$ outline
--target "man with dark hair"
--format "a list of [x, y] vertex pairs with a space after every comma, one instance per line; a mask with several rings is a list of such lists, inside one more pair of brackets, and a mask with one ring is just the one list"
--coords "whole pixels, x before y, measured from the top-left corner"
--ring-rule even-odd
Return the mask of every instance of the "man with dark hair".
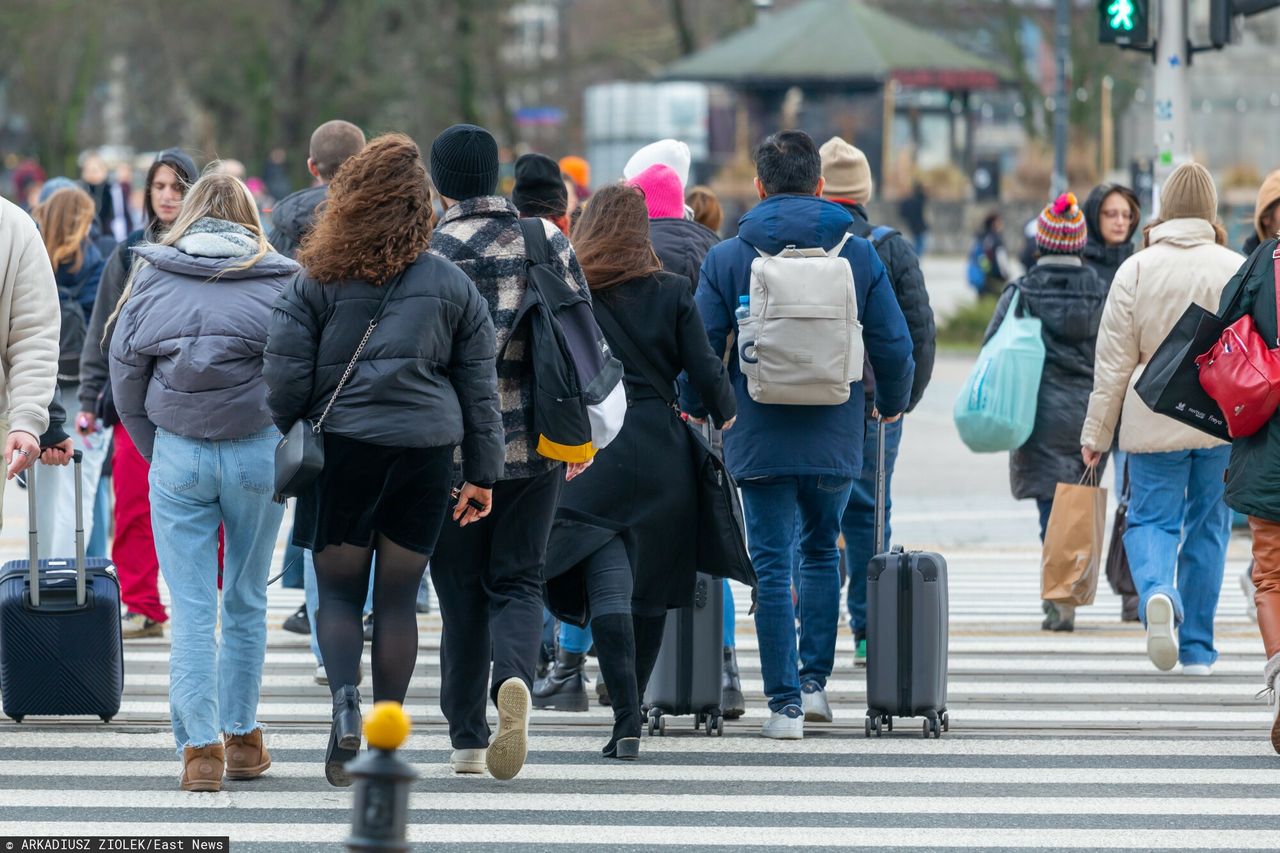
[[289, 195], [276, 204], [272, 216], [272, 226], [269, 236], [270, 243], [280, 253], [293, 259], [303, 239], [310, 231], [317, 207], [327, 196], [327, 188], [341, 165], [349, 158], [363, 149], [366, 141], [363, 132], [354, 124], [340, 120], [331, 120], [319, 126], [311, 136], [307, 166], [317, 184]]
[[[833, 668], [840, 597], [837, 540], [853, 481], [861, 473], [865, 398], [862, 381], [851, 382], [847, 402], [825, 405], [788, 405], [758, 402], [749, 392], [736, 345], [728, 362], [739, 408], [737, 427], [724, 435], [724, 459], [741, 487], [752, 560], [759, 579], [756, 619], [764, 686], [772, 713], [761, 731], [766, 738], [802, 739], [805, 719], [831, 721], [824, 685]], [[789, 249], [818, 249], [849, 264], [865, 353], [876, 376], [873, 413], [896, 422], [909, 403], [914, 368], [911, 337], [884, 267], [870, 242], [847, 233], [854, 220], [844, 208], [823, 198], [822, 160], [810, 136], [798, 131], [784, 131], [767, 138], [756, 150], [756, 187], [761, 203], [740, 220], [738, 236], [713, 247], [703, 264], [696, 300], [713, 349], [721, 353], [739, 328], [735, 312], [752, 293], [753, 261]], [[795, 609], [792, 599], [792, 553], [801, 549], [799, 606], [801, 619], [798, 659]], [[705, 418], [706, 409], [686, 383], [682, 385], [682, 408], [696, 419]]]

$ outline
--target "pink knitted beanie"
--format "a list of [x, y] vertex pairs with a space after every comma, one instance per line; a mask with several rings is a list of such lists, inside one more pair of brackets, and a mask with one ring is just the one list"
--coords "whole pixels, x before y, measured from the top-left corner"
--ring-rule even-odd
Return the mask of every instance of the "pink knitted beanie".
[[642, 171], [627, 183], [641, 189], [644, 193], [650, 219], [669, 218], [684, 218], [684, 193], [678, 174], [669, 166], [662, 164], [655, 164]]

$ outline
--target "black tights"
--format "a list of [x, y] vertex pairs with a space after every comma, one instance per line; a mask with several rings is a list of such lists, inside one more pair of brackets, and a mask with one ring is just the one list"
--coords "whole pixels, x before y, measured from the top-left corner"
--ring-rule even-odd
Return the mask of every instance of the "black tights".
[[395, 544], [381, 534], [376, 534], [375, 548], [349, 544], [331, 545], [314, 553], [319, 599], [315, 628], [332, 694], [344, 686], [355, 685], [363, 644], [362, 612], [375, 553], [377, 558], [373, 594], [372, 684], [375, 701], [390, 700], [403, 703], [414, 669], [418, 648], [416, 596], [429, 557]]

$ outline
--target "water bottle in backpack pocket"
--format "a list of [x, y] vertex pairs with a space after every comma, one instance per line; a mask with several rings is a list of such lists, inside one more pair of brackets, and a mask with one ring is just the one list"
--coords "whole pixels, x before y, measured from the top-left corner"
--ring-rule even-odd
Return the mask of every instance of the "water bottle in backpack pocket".
[[862, 380], [863, 343], [851, 265], [840, 254], [851, 234], [829, 251], [788, 246], [776, 256], [757, 250], [761, 256], [752, 261], [748, 316], [738, 322], [739, 358], [750, 396], [758, 403], [790, 405], [841, 405], [849, 399], [851, 383]]

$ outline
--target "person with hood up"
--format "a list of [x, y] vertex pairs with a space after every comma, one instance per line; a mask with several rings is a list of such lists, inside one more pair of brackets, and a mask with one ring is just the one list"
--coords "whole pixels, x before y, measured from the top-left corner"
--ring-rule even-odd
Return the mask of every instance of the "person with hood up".
[[1083, 256], [1086, 265], [1093, 269], [1105, 284], [1110, 285], [1120, 265], [1134, 253], [1133, 238], [1138, 228], [1141, 215], [1139, 200], [1131, 188], [1116, 184], [1101, 184], [1093, 189], [1083, 207], [1087, 231], [1087, 241]]
[[[803, 739], [806, 717], [831, 717], [824, 686], [833, 668], [840, 606], [838, 535], [854, 478], [861, 472], [866, 397], [860, 380], [851, 384], [848, 400], [838, 405], [779, 405], [758, 403], [749, 393], [736, 347], [731, 348], [728, 366], [738, 406], [737, 425], [723, 436], [726, 467], [740, 485], [751, 558], [758, 577], [758, 604], [755, 615], [764, 687], [771, 709], [761, 734], [772, 739]], [[875, 407], [886, 420], [896, 420], [908, 408], [914, 365], [909, 331], [882, 262], [868, 241], [845, 236], [854, 219], [842, 206], [821, 198], [824, 186], [820, 153], [811, 138], [801, 131], [784, 131], [767, 137], [755, 150], [756, 188], [761, 202], [740, 219], [738, 235], [713, 247], [703, 264], [696, 302], [713, 351], [722, 354], [738, 327], [735, 311], [750, 293], [753, 262], [764, 252], [775, 255], [790, 245], [830, 251], [844, 242], [838, 256], [850, 264], [865, 349], [876, 376]], [[684, 379], [681, 398], [682, 409], [695, 419], [707, 418], [708, 408]], [[800, 569], [800, 629], [797, 648], [796, 611], [792, 596], [792, 557], [798, 547], [803, 553]], [[802, 521], [797, 541], [797, 508]]]
[[[918, 256], [906, 238], [896, 230], [877, 230], [870, 224], [865, 205], [872, 200], [874, 185], [869, 163], [863, 152], [839, 137], [833, 137], [820, 147], [824, 181], [823, 197], [840, 205], [854, 219], [848, 231], [871, 242], [884, 266], [911, 335], [915, 370], [907, 413], [915, 408], [930, 383], [936, 352], [936, 327]], [[868, 397], [861, 470], [853, 485], [849, 502], [842, 517], [841, 528], [846, 548], [846, 564], [852, 568], [847, 598], [850, 625], [855, 641], [855, 663], [866, 664], [867, 601], [866, 572], [862, 570], [875, 554], [876, 467], [880, 436], [874, 418], [874, 375], [865, 369], [864, 389]], [[901, 420], [886, 426], [886, 494], [885, 541], [890, 541], [891, 481], [904, 426]]]
[[115, 501], [114, 513], [115, 535], [110, 553], [118, 574], [124, 611], [121, 635], [126, 639], [162, 636], [168, 617], [158, 589], [159, 568], [152, 526], [149, 493], [149, 465], [136, 448], [127, 428], [120, 423], [112, 397], [108, 356], [115, 326], [108, 321], [117, 309], [133, 264], [133, 250], [138, 244], [158, 242], [179, 215], [186, 192], [199, 176], [193, 159], [178, 147], [162, 151], [148, 169], [144, 194], [145, 224], [127, 237], [108, 258], [98, 288], [80, 361], [79, 413], [74, 427], [80, 436], [90, 436], [107, 427], [113, 428], [112, 485]]
[[[1094, 381], [1095, 344], [1108, 287], [1081, 258], [1088, 238], [1085, 220], [1074, 195], [1066, 192], [1044, 208], [1038, 219], [1036, 236], [1039, 258], [1033, 267], [1003, 291], [985, 335], [984, 344], [997, 332], [1016, 293], [1020, 310], [1041, 320], [1046, 354], [1039, 390], [1033, 431], [1025, 444], [1010, 453], [1009, 470], [1014, 499], [1035, 499], [1039, 513], [1041, 541], [1045, 535], [1058, 483], [1080, 483], [1086, 468], [1079, 452], [1079, 438]], [[1045, 601], [1043, 630], [1074, 631], [1074, 608]], [[1101, 457], [1088, 467], [1102, 467]]]
[[1250, 255], [1262, 244], [1274, 239], [1280, 231], [1280, 216], [1276, 216], [1280, 208], [1280, 168], [1268, 174], [1261, 185], [1257, 196], [1253, 221], [1254, 229], [1241, 248], [1243, 254]]
[[316, 215], [316, 207], [327, 198], [328, 187], [342, 164], [365, 147], [365, 134], [354, 124], [341, 120], [331, 120], [320, 125], [311, 135], [307, 163], [308, 171], [316, 181], [315, 185], [291, 194], [278, 202], [272, 213], [272, 226], [268, 239], [278, 252], [294, 258], [303, 240], [310, 230]]
[[1119, 268], [1108, 296], [1098, 339], [1094, 386], [1079, 441], [1084, 464], [1093, 464], [1111, 447], [1118, 422], [1121, 449], [1128, 454], [1130, 496], [1124, 545], [1147, 633], [1147, 654], [1159, 670], [1170, 670], [1181, 661], [1183, 675], [1209, 675], [1217, 656], [1214, 641], [1214, 617], [1222, 584], [1231, 517], [1222, 495], [1230, 450], [1224, 442], [1148, 409], [1132, 389], [1150, 358], [1191, 303], [1216, 311], [1223, 290], [1243, 259], [1225, 246], [1225, 233], [1217, 223], [1217, 194], [1211, 174], [1204, 166], [1188, 162], [1174, 171], [1161, 189], [1160, 218], [1147, 226], [1143, 248]]

